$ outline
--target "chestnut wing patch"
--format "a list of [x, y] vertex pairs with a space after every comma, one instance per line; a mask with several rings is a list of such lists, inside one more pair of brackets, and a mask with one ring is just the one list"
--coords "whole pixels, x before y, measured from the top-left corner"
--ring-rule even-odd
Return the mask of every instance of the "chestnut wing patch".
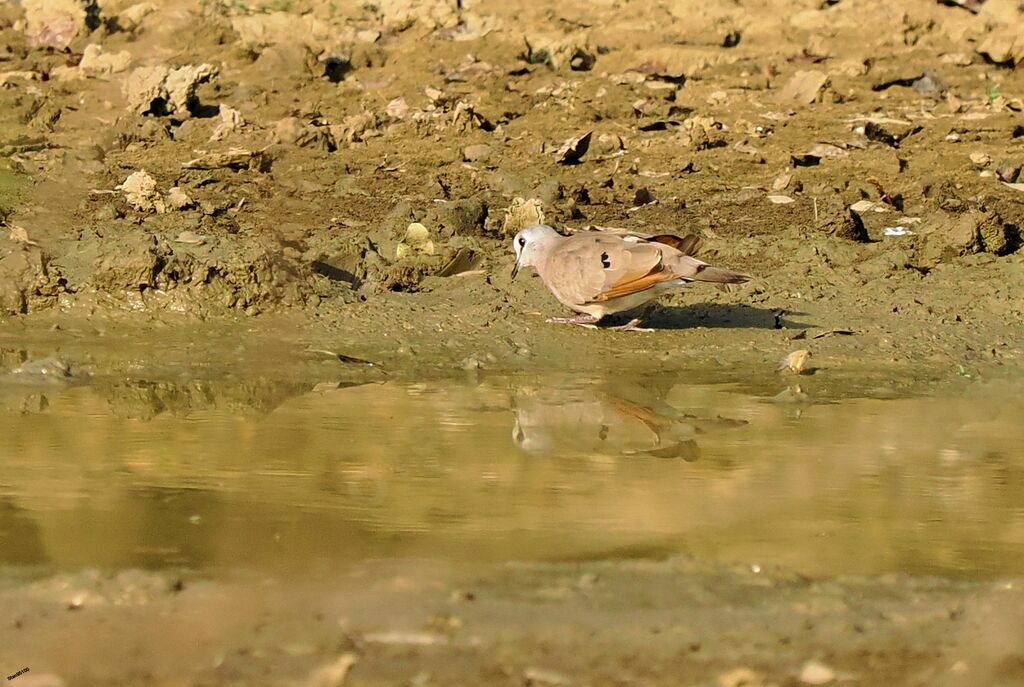
[[598, 301], [605, 301], [620, 297], [629, 295], [646, 290], [662, 282], [677, 279], [676, 275], [667, 270], [660, 261], [650, 272], [637, 279], [619, 281], [593, 300]]
[[701, 245], [702, 239], [696, 235], [690, 234], [684, 237], [679, 237], [668, 233], [649, 237], [648, 241], [664, 244], [674, 248], [684, 255], [695, 256]]

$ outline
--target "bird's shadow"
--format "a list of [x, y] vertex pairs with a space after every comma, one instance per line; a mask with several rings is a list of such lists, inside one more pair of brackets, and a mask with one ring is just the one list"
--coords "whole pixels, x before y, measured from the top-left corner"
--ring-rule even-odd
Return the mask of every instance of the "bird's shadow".
[[[810, 329], [813, 325], [794, 321], [789, 318], [805, 316], [807, 313], [775, 309], [770, 309], [742, 304], [703, 303], [684, 306], [660, 306], [642, 320], [640, 326], [651, 329], [666, 330], [688, 329], [700, 327], [711, 328], [795, 329], [793, 330]], [[611, 325], [617, 322], [606, 322]]]

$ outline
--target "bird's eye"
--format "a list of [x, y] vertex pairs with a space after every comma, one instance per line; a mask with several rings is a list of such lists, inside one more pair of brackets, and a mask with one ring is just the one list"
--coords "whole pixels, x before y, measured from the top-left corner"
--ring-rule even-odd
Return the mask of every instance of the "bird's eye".
[[525, 247], [526, 241], [525, 237], [520, 237], [518, 241], [520, 247]]

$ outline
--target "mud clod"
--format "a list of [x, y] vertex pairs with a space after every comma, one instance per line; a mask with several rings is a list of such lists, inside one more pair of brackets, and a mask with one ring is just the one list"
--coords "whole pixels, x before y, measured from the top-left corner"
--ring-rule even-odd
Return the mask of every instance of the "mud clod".
[[862, 242], [868, 240], [868, 232], [859, 214], [851, 209], [839, 194], [833, 194], [816, 199], [817, 207], [817, 219], [814, 226], [818, 231], [837, 238], [853, 241]]
[[124, 92], [130, 109], [141, 115], [149, 114], [159, 116], [174, 114], [195, 113], [199, 103], [196, 97], [196, 90], [202, 84], [216, 77], [219, 69], [209, 64], [200, 64], [172, 69], [165, 66], [141, 67], [131, 72], [124, 84]]

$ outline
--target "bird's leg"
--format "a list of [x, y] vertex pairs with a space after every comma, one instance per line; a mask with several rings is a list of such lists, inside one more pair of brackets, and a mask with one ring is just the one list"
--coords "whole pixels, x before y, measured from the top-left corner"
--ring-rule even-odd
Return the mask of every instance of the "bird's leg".
[[545, 322], [552, 323], [585, 325], [595, 325], [598, 319], [593, 316], [585, 314], [581, 314], [571, 317], [557, 317], [547, 318]]
[[637, 317], [622, 325], [610, 326], [604, 328], [619, 331], [650, 332], [656, 331], [655, 329], [640, 327], [643, 317]]
[[647, 318], [658, 306], [652, 302], [641, 306], [635, 317], [625, 324], [606, 327], [608, 329], [619, 331], [652, 332], [656, 330], [649, 328], [644, 328], [639, 326], [643, 320]]

